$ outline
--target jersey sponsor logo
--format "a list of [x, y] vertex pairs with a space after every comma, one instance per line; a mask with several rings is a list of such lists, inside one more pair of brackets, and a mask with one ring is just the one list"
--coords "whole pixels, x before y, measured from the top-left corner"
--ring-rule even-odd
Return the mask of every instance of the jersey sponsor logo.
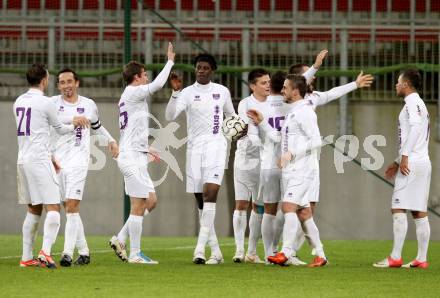
[[78, 107], [77, 110], [78, 113], [80, 114], [84, 113], [85, 109], [82, 107]]
[[75, 135], [76, 139], [75, 140], [75, 146], [80, 146], [82, 138], [82, 129], [81, 127], [77, 127], [76, 129], [75, 127]]
[[201, 101], [200, 95], [195, 95], [194, 100], [195, 101]]
[[213, 99], [215, 100], [219, 100], [220, 98], [220, 94], [212, 94]]
[[217, 104], [214, 108], [214, 114], [215, 112], [213, 119], [213, 134], [218, 134], [220, 125], [220, 115], [219, 117], [220, 112], [220, 108]]
[[59, 109], [60, 112], [63, 112], [64, 110], [64, 106], [60, 106]]

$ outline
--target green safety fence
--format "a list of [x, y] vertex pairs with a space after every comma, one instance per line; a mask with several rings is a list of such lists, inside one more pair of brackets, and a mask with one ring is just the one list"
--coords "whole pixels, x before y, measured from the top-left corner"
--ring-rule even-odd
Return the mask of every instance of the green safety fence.
[[[358, 75], [361, 70], [365, 73], [368, 73], [374, 75], [383, 75], [400, 71], [401, 70], [411, 68], [416, 68], [424, 72], [440, 72], [440, 65], [436, 64], [428, 64], [416, 63], [414, 64], [399, 64], [382, 67], [372, 67], [342, 70], [330, 70], [322, 69], [315, 75], [318, 77], [337, 77], [344, 76], [353, 77]], [[121, 67], [99, 70], [78, 70], [77, 72], [79, 76], [83, 78], [92, 77], [103, 77], [122, 73], [122, 65]], [[215, 73], [222, 74], [239, 74], [248, 72], [257, 67], [261, 67], [263, 66], [243, 67], [236, 67], [220, 66]], [[10, 68], [0, 68], [0, 73], [5, 74], [25, 74], [26, 70], [24, 69]], [[174, 69], [186, 72], [194, 72], [194, 66], [190, 64], [182, 64], [176, 63]], [[146, 64], [146, 69], [152, 71], [159, 71], [163, 68], [164, 64], [160, 63], [156, 63], [152, 64]], [[266, 67], [264, 68], [270, 72], [275, 72], [281, 70], [287, 71], [286, 70], [278, 67]], [[52, 74], [56, 74], [57, 70], [48, 70]]]

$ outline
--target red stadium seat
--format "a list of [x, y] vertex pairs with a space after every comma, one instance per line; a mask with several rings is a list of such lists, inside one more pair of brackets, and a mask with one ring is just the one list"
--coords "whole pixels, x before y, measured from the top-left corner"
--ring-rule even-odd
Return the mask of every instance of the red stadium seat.
[[292, 1], [276, 1], [275, 4], [275, 10], [284, 11], [291, 11], [293, 6], [293, 5]]
[[410, 0], [393, 0], [392, 3], [392, 11], [399, 12], [411, 11], [410, 10]]
[[239, 11], [253, 11], [253, 1], [251, 0], [245, 0], [241, 1], [237, 1], [236, 6], [236, 10]]
[[309, 9], [309, 1], [307, 0], [299, 0], [298, 3], [298, 10], [301, 11], [308, 11]]
[[79, 0], [66, 0], [66, 9], [77, 10], [79, 7]]
[[10, 9], [21, 9], [21, 0], [8, 0], [7, 3], [7, 8]]
[[99, 1], [97, 0], [88, 0], [83, 2], [83, 7], [84, 9], [97, 10], [99, 7]]
[[27, 3], [27, 8], [30, 9], [38, 9], [42, 8], [40, 6], [40, 0], [28, 0]]
[[440, 12], [440, 2], [437, 0], [431, 0], [431, 11], [434, 12]]
[[50, 1], [46, 1], [45, 4], [45, 9], [57, 10], [60, 9], [61, 4], [60, 1], [61, 0], [52, 0]]
[[232, 9], [232, 1], [230, 0], [222, 0], [220, 3], [220, 10], [225, 10], [227, 11]]
[[377, 0], [376, 3], [376, 11], [384, 12], [387, 11], [388, 7], [387, 9], [387, 0]]
[[268, 11], [271, 9], [271, 1], [269, 0], [260, 0], [259, 3], [259, 10]]
[[332, 0], [315, 0], [314, 5], [314, 10], [317, 11], [332, 11]]
[[211, 0], [198, 0], [198, 9], [201, 10], [214, 10], [215, 8], [215, 3]]

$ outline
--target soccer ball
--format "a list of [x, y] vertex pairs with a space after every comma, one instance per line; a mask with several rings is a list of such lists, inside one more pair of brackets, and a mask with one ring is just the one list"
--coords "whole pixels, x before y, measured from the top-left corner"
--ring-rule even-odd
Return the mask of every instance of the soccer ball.
[[235, 141], [242, 137], [246, 133], [247, 125], [239, 116], [230, 116], [223, 120], [222, 129], [223, 134], [228, 140]]

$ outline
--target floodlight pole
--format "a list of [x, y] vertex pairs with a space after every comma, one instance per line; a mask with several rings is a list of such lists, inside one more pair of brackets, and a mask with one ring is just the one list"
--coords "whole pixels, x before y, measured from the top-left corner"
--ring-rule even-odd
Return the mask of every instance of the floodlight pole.
[[[124, 64], [127, 64], [132, 59], [131, 54], [131, 0], [125, 0], [124, 3]], [[124, 191], [124, 222], [127, 220], [130, 212], [130, 201], [129, 196], [125, 193], [125, 189]]]
[[[340, 98], [339, 103], [339, 136], [345, 135], [349, 133], [348, 120], [348, 102], [347, 95], [345, 95]], [[348, 33], [346, 29], [343, 29], [339, 32], [340, 36], [340, 70], [347, 70], [348, 66]], [[348, 80], [346, 76], [342, 76], [340, 79], [340, 85], [347, 84]]]

